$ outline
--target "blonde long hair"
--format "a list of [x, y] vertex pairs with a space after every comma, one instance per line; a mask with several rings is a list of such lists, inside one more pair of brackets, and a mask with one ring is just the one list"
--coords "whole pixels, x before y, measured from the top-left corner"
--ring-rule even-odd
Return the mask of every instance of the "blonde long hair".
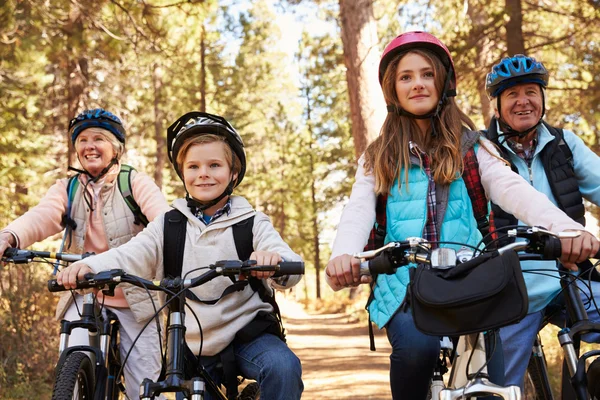
[[[423, 138], [416, 119], [390, 112], [386, 118], [378, 138], [368, 146], [365, 152], [365, 169], [374, 173], [376, 184], [375, 190], [377, 194], [384, 194], [389, 192], [394, 181], [404, 167], [408, 190], [408, 171], [410, 166], [409, 151], [409, 142], [414, 141], [430, 156], [432, 174], [435, 182], [441, 184], [448, 184], [455, 180], [462, 172], [463, 168], [461, 145], [462, 130], [465, 126], [475, 131], [475, 126], [468, 116], [461, 111], [456, 104], [454, 97], [448, 97], [438, 117], [434, 120], [436, 136], [432, 135], [431, 125]], [[386, 104], [401, 108], [395, 89], [397, 67], [402, 57], [410, 53], [418, 54], [428, 60], [434, 69], [435, 89], [442, 94], [447, 73], [447, 69], [435, 53], [426, 49], [412, 49], [407, 52], [401, 53], [390, 62], [385, 72], [382, 82], [382, 88]], [[400, 187], [400, 178], [398, 183]]]

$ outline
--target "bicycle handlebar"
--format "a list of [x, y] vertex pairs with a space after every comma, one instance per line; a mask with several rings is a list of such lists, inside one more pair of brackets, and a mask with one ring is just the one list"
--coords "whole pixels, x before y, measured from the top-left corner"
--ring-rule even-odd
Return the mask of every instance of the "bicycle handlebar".
[[[442, 248], [433, 253], [429, 242], [421, 238], [409, 238], [403, 241], [389, 243], [379, 249], [357, 253], [352, 256], [362, 260], [360, 268], [360, 275], [387, 274], [393, 274], [396, 268], [413, 263], [419, 263], [428, 264], [440, 269], [446, 269], [455, 266], [457, 261], [463, 263], [465, 262], [479, 264], [492, 257], [510, 250], [523, 251], [530, 254], [520, 254], [520, 259], [552, 260], [561, 257], [562, 251], [560, 239], [577, 237], [579, 232], [563, 232], [556, 234], [539, 227], [519, 227], [508, 231], [508, 236], [527, 240], [511, 243], [491, 252], [486, 252], [473, 258], [473, 252], [461, 250], [456, 255], [452, 249]], [[600, 251], [593, 257], [600, 258]]]
[[[77, 282], [76, 289], [102, 288], [108, 285], [117, 285], [120, 283], [128, 283], [133, 285], [151, 290], [166, 291], [177, 291], [184, 288], [188, 289], [199, 286], [219, 276], [232, 276], [240, 274], [246, 274], [252, 271], [275, 271], [274, 277], [285, 275], [299, 275], [304, 274], [304, 262], [300, 261], [288, 262], [281, 262], [276, 265], [256, 265], [254, 260], [242, 262], [238, 260], [223, 260], [209, 266], [210, 270], [204, 274], [195, 278], [185, 280], [179, 277], [173, 279], [169, 278], [164, 278], [160, 281], [151, 281], [129, 274], [122, 270], [116, 269], [101, 272], [97, 274], [86, 274], [83, 280]], [[56, 279], [48, 280], [48, 290], [51, 292], [59, 292], [69, 290], [58, 284]]]
[[7, 248], [2, 257], [2, 262], [12, 262], [16, 264], [29, 263], [35, 258], [50, 258], [69, 262], [73, 262], [81, 260], [94, 254], [95, 253], [74, 254], [50, 252], [45, 251], [23, 250], [16, 248]]

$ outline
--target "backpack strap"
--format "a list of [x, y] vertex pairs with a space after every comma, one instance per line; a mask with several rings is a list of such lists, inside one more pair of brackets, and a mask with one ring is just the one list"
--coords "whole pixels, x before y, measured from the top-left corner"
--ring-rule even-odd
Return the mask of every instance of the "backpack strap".
[[149, 222], [146, 216], [142, 213], [141, 209], [135, 200], [132, 193], [132, 172], [137, 172], [135, 168], [125, 164], [122, 164], [118, 176], [118, 187], [127, 205], [134, 215], [135, 219], [134, 223], [137, 225], [141, 224], [145, 227]]
[[185, 246], [187, 218], [178, 209], [173, 209], [165, 213], [164, 218], [163, 260], [164, 268], [164, 276], [172, 278], [181, 276]]
[[[484, 238], [486, 244], [497, 238], [497, 234], [493, 225], [493, 218], [488, 219], [489, 210], [488, 205], [488, 201], [483, 187], [481, 183], [481, 179], [479, 171], [479, 166], [474, 146], [466, 154], [463, 159], [463, 172], [462, 177], [466, 187], [469, 197], [471, 201], [473, 214], [476, 220], [477, 227]], [[489, 235], [490, 231], [493, 234]]]
[[[78, 181], [79, 173], [69, 178], [67, 185], [67, 206], [66, 211], [61, 220], [61, 225], [66, 228], [63, 237], [60, 247], [59, 252], [63, 251], [68, 240], [67, 248], [71, 247], [72, 237], [72, 232], [76, 229], [77, 225], [76, 221], [71, 218], [71, 211], [74, 197], [77, 190], [79, 186], [79, 179]], [[54, 273], [58, 272], [57, 271], [57, 265], [56, 263]]]
[[254, 250], [253, 243], [253, 232], [254, 220], [255, 216], [252, 217], [240, 222], [239, 222], [232, 226], [233, 236], [235, 245], [239, 260], [243, 261], [247, 261], [251, 255]]

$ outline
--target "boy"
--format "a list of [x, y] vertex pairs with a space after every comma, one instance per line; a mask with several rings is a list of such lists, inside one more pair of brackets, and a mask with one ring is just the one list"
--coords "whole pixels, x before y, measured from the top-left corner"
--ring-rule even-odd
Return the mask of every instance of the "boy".
[[[280, 237], [265, 214], [255, 211], [244, 197], [230, 195], [234, 189], [242, 180], [247, 166], [242, 140], [235, 130], [224, 118], [207, 113], [191, 112], [179, 118], [168, 130], [167, 140], [170, 159], [187, 192], [186, 198], [174, 200], [173, 207], [187, 218], [182, 274], [191, 279], [205, 271], [195, 271], [219, 260], [238, 258], [233, 232], [233, 225], [253, 218], [252, 237], [253, 252], [250, 257], [260, 265], [273, 265], [283, 260], [296, 261], [301, 260]], [[207, 301], [219, 299], [215, 304], [206, 304], [201, 301], [187, 301], [201, 322], [203, 335], [201, 360], [217, 383], [222, 380], [215, 368], [220, 360], [218, 356], [233, 351], [239, 373], [260, 383], [261, 398], [276, 399], [299, 399], [303, 390], [300, 361], [281, 339], [269, 329], [258, 333], [256, 337], [244, 340], [236, 339], [236, 333], [256, 319], [274, 311], [249, 284], [241, 291], [236, 291], [218, 299], [232, 283], [228, 277], [219, 277], [191, 291], [198, 298]], [[86, 272], [97, 272], [119, 266], [131, 274], [151, 279], [164, 276], [164, 227], [166, 218], [157, 218], [131, 242], [118, 248], [74, 264], [60, 273], [56, 279], [67, 288], [74, 288], [77, 278], [81, 279]], [[192, 317], [186, 320], [186, 342], [197, 357], [200, 346], [200, 329]], [[300, 276], [283, 276], [269, 281], [274, 288], [289, 288], [300, 280]], [[252, 272], [253, 277], [266, 281], [274, 272]]]

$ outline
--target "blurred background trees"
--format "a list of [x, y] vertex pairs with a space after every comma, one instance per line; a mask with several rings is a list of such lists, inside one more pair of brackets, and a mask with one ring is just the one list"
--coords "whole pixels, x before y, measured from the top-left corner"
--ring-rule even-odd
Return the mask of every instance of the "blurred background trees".
[[[357, 159], [369, 141], [378, 135], [385, 111], [377, 77], [377, 62], [386, 43], [405, 30], [423, 29], [438, 35], [452, 51], [457, 69], [460, 106], [483, 128], [490, 118], [490, 106], [484, 87], [485, 73], [504, 56], [522, 52], [543, 61], [552, 74], [547, 95], [547, 121], [574, 130], [597, 152], [600, 148], [600, 66], [599, 62], [600, 7], [597, 1], [554, 0], [541, 2], [526, 0], [417, 0], [411, 1], [331, 0], [227, 1], [205, 0], [90, 0], [41, 2], [33, 0], [7, 0], [0, 5], [0, 224], [4, 226], [36, 203], [54, 181], [67, 175], [67, 167], [76, 163], [67, 135], [68, 120], [85, 108], [104, 107], [119, 115], [127, 127], [127, 162], [154, 177], [170, 201], [185, 192], [166, 159], [165, 136], [168, 125], [185, 112], [197, 110], [220, 114], [229, 119], [245, 140], [249, 162], [247, 178], [238, 190], [257, 208], [266, 212], [285, 239], [308, 263], [307, 279], [298, 294], [305, 299], [333, 296], [321, 279], [338, 215], [350, 191]], [[47, 394], [56, 346], [57, 325], [52, 319], [55, 301], [43, 288], [50, 269], [43, 266], [0, 265], [0, 397], [29, 398], [32, 386]], [[36, 248], [56, 246], [52, 239]]]

